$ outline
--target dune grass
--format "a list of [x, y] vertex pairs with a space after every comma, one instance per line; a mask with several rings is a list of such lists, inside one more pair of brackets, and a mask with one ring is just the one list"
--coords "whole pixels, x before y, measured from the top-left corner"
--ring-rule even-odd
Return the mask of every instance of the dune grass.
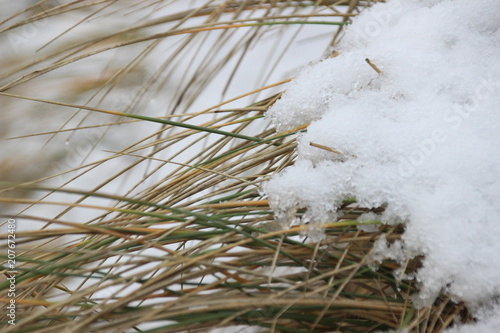
[[[330, 45], [335, 45], [343, 25], [373, 1], [233, 1], [202, 3], [196, 8], [135, 22], [91, 36], [70, 35], [83, 21], [103, 14], [126, 19], [129, 13], [150, 13], [164, 2], [91, 1], [42, 2], [2, 20], [1, 33], [5, 35], [37, 21], [54, 20], [71, 13], [82, 13], [73, 25], [41, 48], [41, 55], [5, 67], [0, 74], [0, 97], [11, 102], [28, 100], [32, 108], [45, 108], [69, 115], [67, 123], [53, 130], [26, 135], [30, 138], [70, 135], [91, 129], [119, 127], [124, 124], [153, 123], [155, 130], [141, 134], [143, 139], [72, 168], [15, 183], [3, 175], [0, 202], [9, 207], [19, 207], [17, 215], [3, 217], [35, 222], [42, 227], [16, 231], [16, 326], [9, 325], [5, 310], [1, 315], [2, 332], [202, 332], [229, 326], [228, 331], [235, 332], [234, 325], [246, 325], [265, 332], [373, 332], [399, 328], [414, 332], [441, 332], [458, 320], [471, 321], [464, 306], [442, 294], [431, 306], [417, 310], [410, 299], [419, 290], [417, 281], [402, 278], [419, 268], [419, 257], [401, 267], [388, 259], [379, 264], [372, 261], [373, 243], [382, 236], [390, 242], [400, 239], [405, 227], [381, 225], [380, 221], [358, 222], [357, 217], [368, 210], [356, 204], [355, 199], [344, 201], [338, 221], [324, 221], [325, 240], [316, 243], [302, 235], [307, 226], [294, 226], [284, 229], [277, 225], [260, 185], [275, 173], [294, 163], [297, 134], [308, 129], [306, 124], [286, 133], [277, 133], [265, 119], [266, 110], [282, 95], [274, 91], [290, 80], [263, 83], [262, 87], [201, 110], [193, 109], [202, 91], [207, 90], [229, 59], [243, 59], [250, 46], [266, 38], [265, 32], [279, 31], [273, 37], [279, 39], [286, 29], [309, 24], [332, 25]], [[126, 64], [99, 80], [77, 82], [72, 95], [59, 96], [56, 90], [43, 96], [33, 87], [61, 78], [49, 76], [80, 62], [103, 56], [112, 63], [112, 50], [124, 50], [134, 44], [142, 50]], [[161, 95], [166, 83], [165, 76], [190, 52], [200, 52], [206, 33], [217, 33], [210, 52], [192, 60], [191, 67], [177, 84], [163, 114], [153, 114], [140, 108], [145, 99]], [[163, 42], [180, 37], [172, 44], [173, 52], [118, 109], [113, 91], [129, 86], [130, 75], [141, 73], [141, 62]], [[123, 161], [123, 168], [110, 173], [105, 182], [94, 181], [89, 174], [115, 160]], [[146, 164], [121, 191], [109, 192], [109, 183]], [[34, 207], [59, 207], [61, 211], [50, 218], [30, 214]], [[0, 303], [9, 304], [9, 280], [0, 280]], [[217, 84], [229, 90], [239, 64]], [[95, 218], [75, 219], [70, 213], [76, 209], [93, 211]], [[0, 254], [6, 278], [8, 258], [5, 243]], [[85, 178], [92, 186], [81, 190], [72, 184]], [[89, 125], [84, 120], [101, 113], [106, 115]], [[371, 232], [359, 230], [360, 223], [376, 226]], [[98, 132], [101, 139], [112, 135], [105, 130]], [[233, 38], [240, 29], [246, 29], [243, 37]], [[62, 183], [53, 182], [63, 176], [70, 177]], [[102, 150], [98, 141], [92, 150]], [[84, 113], [80, 123], [73, 119]], [[69, 41], [57, 43], [69, 35]], [[372, 211], [380, 214], [384, 207]]]

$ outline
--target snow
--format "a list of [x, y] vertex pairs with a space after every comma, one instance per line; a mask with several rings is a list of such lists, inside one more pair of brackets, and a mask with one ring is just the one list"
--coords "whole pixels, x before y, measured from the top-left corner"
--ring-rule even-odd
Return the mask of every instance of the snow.
[[[403, 260], [419, 255], [425, 255], [423, 266], [416, 275], [422, 291], [415, 299], [416, 304], [422, 306], [432, 303], [439, 292], [444, 291], [458, 301], [464, 301], [478, 317], [482, 332], [493, 332], [493, 327], [500, 322], [500, 310], [489, 316], [481, 315], [485, 308], [493, 306], [500, 295], [500, 177], [500, 64], [498, 56], [500, 48], [500, 3], [496, 0], [467, 1], [463, 0], [410, 0], [378, 4], [362, 13], [349, 28], [337, 50], [338, 56], [322, 60], [304, 70], [287, 87], [285, 94], [268, 112], [268, 117], [280, 132], [310, 123], [306, 132], [298, 136], [297, 160], [295, 164], [276, 175], [263, 186], [279, 223], [284, 227], [296, 223], [310, 223], [312, 236], [319, 238], [317, 226], [336, 218], [336, 211], [344, 199], [354, 197], [364, 207], [377, 207], [387, 203], [387, 209], [378, 219], [385, 223], [405, 222], [406, 229], [401, 242], [391, 246], [381, 243], [377, 245], [377, 256]], [[307, 213], [299, 222], [293, 219], [298, 208], [307, 208]], [[366, 61], [370, 59], [383, 73], [377, 73]], [[466, 326], [449, 332], [469, 332]]]
[[466, 324], [455, 328], [450, 329], [445, 331], [445, 333], [476, 333], [480, 332], [483, 333], [494, 332], [498, 332], [498, 328], [500, 327], [500, 316], [497, 314], [500, 313], [500, 306], [496, 306], [491, 308], [484, 308], [480, 310], [477, 314], [478, 322], [470, 324]]

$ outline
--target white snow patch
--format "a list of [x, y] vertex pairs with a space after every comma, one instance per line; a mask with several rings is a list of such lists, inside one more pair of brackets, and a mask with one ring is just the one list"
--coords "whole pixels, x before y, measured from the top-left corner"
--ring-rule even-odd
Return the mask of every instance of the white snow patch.
[[[278, 130], [287, 130], [310, 123], [306, 133], [299, 135], [297, 162], [274, 177], [263, 186], [281, 226], [292, 224], [297, 208], [308, 208], [301, 223], [309, 222], [317, 232], [317, 225], [335, 220], [337, 210], [344, 199], [354, 196], [361, 205], [369, 208], [387, 204], [384, 220], [406, 221], [406, 231], [397, 248], [385, 247], [385, 255], [401, 260], [416, 255], [425, 255], [423, 265], [416, 277], [422, 283], [421, 294], [415, 299], [422, 305], [430, 304], [442, 289], [472, 307], [493, 303], [500, 294], [500, 186], [500, 17], [500, 2], [496, 0], [444, 0], [396, 1], [376, 5], [359, 16], [348, 30], [338, 50], [341, 55], [321, 61], [305, 70], [288, 86], [285, 94], [267, 113]], [[383, 73], [378, 73], [364, 61], [368, 57]], [[488, 321], [498, 323], [499, 311]], [[333, 148], [338, 152], [326, 151], [317, 145]]]
[[374, 232], [378, 231], [378, 225], [371, 224], [372, 221], [377, 221], [381, 218], [376, 214], [372, 212], [368, 212], [359, 216], [357, 220], [362, 223], [356, 227], [358, 228], [356, 229], [366, 232]]

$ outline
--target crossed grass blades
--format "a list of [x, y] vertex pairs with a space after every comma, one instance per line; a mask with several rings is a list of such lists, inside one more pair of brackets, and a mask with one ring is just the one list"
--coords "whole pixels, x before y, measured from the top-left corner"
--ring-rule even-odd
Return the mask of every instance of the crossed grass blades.
[[[343, 202], [340, 219], [324, 224], [325, 240], [316, 243], [300, 235], [307, 226], [294, 226], [284, 230], [276, 226], [267, 201], [259, 191], [262, 182], [294, 162], [297, 133], [307, 130], [307, 124], [287, 133], [276, 133], [264, 117], [266, 111], [281, 95], [270, 90], [290, 80], [270, 83], [263, 80], [262, 87], [204, 110], [193, 110], [193, 106], [229, 60], [240, 59], [218, 85], [226, 92], [234, 82], [233, 76], [252, 44], [259, 43], [271, 32], [276, 39], [289, 35], [291, 45], [296, 35], [285, 34], [291, 29], [313, 24], [332, 25], [330, 46], [335, 45], [344, 24], [373, 1], [243, 1], [197, 2], [195, 7], [153, 19], [146, 19], [155, 9], [172, 4], [167, 1], [39, 1], [2, 20], [0, 37], [42, 20], [57, 20], [73, 14], [75, 23], [41, 47], [29, 61], [19, 64], [13, 59], [6, 59], [0, 79], [0, 97], [11, 110], [22, 103], [25, 111], [68, 114], [66, 123], [53, 131], [27, 134], [28, 139], [49, 135], [47, 146], [63, 135], [99, 129], [97, 143], [124, 124], [149, 123], [154, 130], [144, 132], [143, 138], [104, 157], [50, 174], [47, 168], [40, 179], [12, 183], [12, 170], [2, 170], [2, 202], [5, 207], [19, 206], [18, 223], [41, 223], [42, 227], [17, 231], [17, 324], [9, 327], [4, 310], [1, 316], [2, 332], [195, 332], [237, 325], [253, 326], [256, 331], [293, 332], [367, 332], [404, 328], [412, 332], [440, 332], [457, 320], [471, 321], [463, 305], [441, 295], [432, 306], [416, 310], [410, 297], [418, 291], [418, 283], [401, 277], [418, 269], [419, 257], [400, 266], [388, 260], [376, 265], [370, 259], [374, 241], [383, 236], [390, 242], [399, 239], [404, 230], [403, 226], [385, 226], [374, 220], [375, 232], [359, 231], [357, 216], [368, 210], [358, 206], [354, 199]], [[109, 74], [100, 79], [74, 78], [69, 95], [61, 96], [56, 89], [40, 94], [40, 87], [61, 79], [67, 68], [103, 56], [110, 65]], [[174, 70], [179, 60], [192, 53], [191, 69], [186, 71], [163, 108], [167, 114], [145, 114], [144, 101], [161, 95], [167, 81], [165, 74]], [[70, 34], [84, 22], [97, 16], [126, 18], [139, 12], [144, 17], [127, 27], [107, 28], [92, 36]], [[169, 57], [152, 71], [141, 67], [150, 54], [174, 37]], [[104, 182], [94, 182], [89, 175], [92, 170], [109, 170], [106, 164], [117, 159], [124, 160], [122, 170], [113, 170]], [[136, 90], [117, 105], [115, 92], [130, 87], [130, 76], [149, 74]], [[146, 165], [117, 195], [106, 192], [107, 185]], [[123, 65], [113, 67], [112, 51], [130, 52], [131, 45], [140, 50]], [[27, 214], [30, 208], [60, 206], [60, 212], [50, 218]], [[77, 209], [95, 212], [94, 218], [66, 220]], [[7, 304], [8, 281], [0, 280], [0, 303]], [[77, 190], [72, 183], [87, 178], [92, 189]], [[213, 37], [209, 53], [202, 53], [201, 46], [209, 35]], [[4, 266], [7, 261], [5, 246], [1, 255]], [[55, 162], [64, 165], [64, 155]], [[63, 195], [51, 200], [54, 194]]]

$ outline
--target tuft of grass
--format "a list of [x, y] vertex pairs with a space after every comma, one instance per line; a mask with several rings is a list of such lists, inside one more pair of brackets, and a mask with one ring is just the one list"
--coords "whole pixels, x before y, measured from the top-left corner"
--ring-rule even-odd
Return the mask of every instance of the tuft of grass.
[[[285, 332], [370, 332], [404, 328], [411, 332], [441, 332], [457, 320], [471, 321], [464, 306], [443, 294], [430, 306], [418, 309], [412, 304], [412, 295], [418, 292], [418, 283], [402, 277], [419, 269], [419, 257], [401, 266], [387, 259], [378, 264], [372, 260], [374, 242], [384, 236], [391, 243], [401, 238], [404, 227], [383, 225], [380, 221], [358, 222], [357, 217], [368, 210], [356, 204], [355, 197], [344, 202], [337, 221], [326, 221], [322, 227], [327, 237], [318, 243], [303, 236], [306, 226], [279, 227], [260, 187], [271, 176], [294, 163], [297, 134], [307, 130], [307, 124], [285, 133], [276, 133], [264, 117], [267, 110], [281, 95], [280, 86], [291, 79], [272, 81], [267, 79], [298, 35], [289, 29], [319, 24], [330, 27], [326, 50], [335, 43], [344, 24], [374, 1], [235, 1], [197, 3], [193, 8], [177, 10], [187, 2], [176, 1], [169, 15], [155, 16], [155, 12], [169, 8], [171, 1], [40, 1], [1, 19], [0, 36], [23, 37], [21, 29], [45, 22], [67, 22], [66, 29], [33, 47], [38, 51], [14, 61], [10, 57], [0, 76], [0, 97], [16, 120], [29, 125], [53, 116], [48, 130], [14, 134], [15, 141], [45, 137], [42, 148], [92, 138], [77, 166], [64, 163], [75, 153], [55, 154], [43, 175], [21, 181], [2, 175], [0, 203], [16, 212], [3, 215], [4, 219], [15, 218], [15, 282], [16, 326], [10, 325], [4, 306], [0, 318], [3, 332], [201, 332], [238, 325], [252, 326], [256, 331]], [[278, 55], [271, 67], [263, 63], [261, 86], [206, 108], [203, 102], [215, 84], [225, 97], [237, 83], [237, 74], [253, 46], [285, 37], [289, 40], [281, 50], [271, 43], [270, 52]], [[0, 303], [10, 304], [9, 258], [6, 241], [0, 250], [3, 277], [0, 281]], [[87, 22], [119, 19], [117, 24], [86, 34], [75, 33]], [[151, 70], [145, 65], [150, 60], [161, 49], [162, 62]], [[375, 226], [372, 232], [361, 231], [358, 227], [361, 223]], [[91, 75], [89, 68], [101, 68], [100, 75]], [[157, 98], [159, 106], [148, 102], [152, 98]], [[83, 65], [85, 70], [72, 75]]]

